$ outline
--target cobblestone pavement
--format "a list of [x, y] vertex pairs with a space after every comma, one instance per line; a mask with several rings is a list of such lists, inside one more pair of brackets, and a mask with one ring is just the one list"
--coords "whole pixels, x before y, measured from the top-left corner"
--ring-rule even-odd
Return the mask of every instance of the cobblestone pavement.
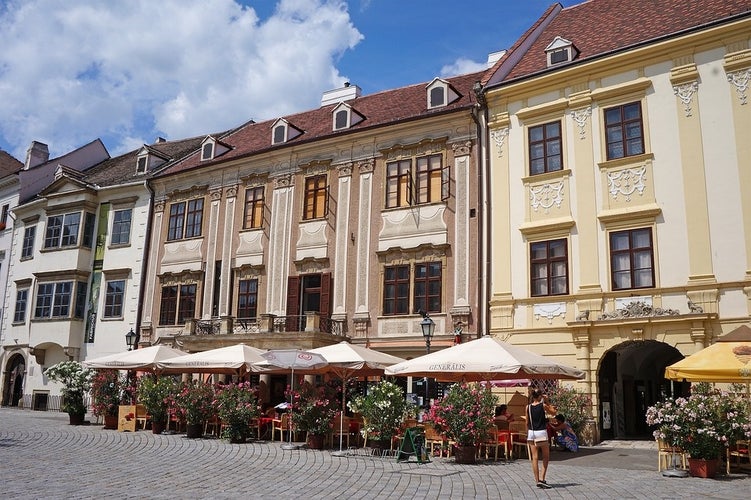
[[554, 489], [540, 490], [533, 484], [529, 461], [524, 459], [476, 465], [456, 465], [452, 459], [434, 459], [430, 464], [398, 463], [392, 458], [358, 456], [336, 457], [330, 451], [282, 450], [278, 442], [249, 442], [245, 444], [231, 444], [219, 439], [187, 439], [184, 434], [155, 435], [148, 431], [125, 433], [102, 429], [101, 425], [69, 426], [66, 414], [2, 408], [0, 412], [0, 451], [1, 477], [0, 498], [227, 498], [280, 499], [295, 498], [390, 499], [531, 498], [696, 498], [749, 499], [751, 478], [744, 474], [732, 474], [716, 480], [664, 477], [656, 471], [657, 453], [647, 446], [597, 447], [584, 448], [578, 453], [553, 452], [547, 479]]

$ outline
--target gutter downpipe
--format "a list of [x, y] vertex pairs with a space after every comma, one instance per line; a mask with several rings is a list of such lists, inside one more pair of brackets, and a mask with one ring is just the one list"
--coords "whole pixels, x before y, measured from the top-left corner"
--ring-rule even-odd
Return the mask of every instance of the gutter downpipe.
[[473, 87], [477, 103], [472, 111], [472, 116], [477, 126], [477, 135], [479, 144], [477, 157], [479, 182], [480, 186], [478, 201], [480, 205], [478, 225], [480, 234], [480, 244], [478, 248], [479, 277], [478, 278], [479, 318], [477, 332], [478, 337], [490, 334], [487, 330], [489, 303], [490, 264], [489, 233], [490, 209], [489, 185], [490, 171], [489, 173], [488, 148], [487, 103], [482, 85], [478, 80]]

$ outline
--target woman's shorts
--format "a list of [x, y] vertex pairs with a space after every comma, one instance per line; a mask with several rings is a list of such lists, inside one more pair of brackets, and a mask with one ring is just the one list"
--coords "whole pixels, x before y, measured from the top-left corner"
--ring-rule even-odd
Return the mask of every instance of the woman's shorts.
[[533, 441], [537, 444], [542, 444], [548, 442], [548, 435], [546, 430], [528, 430], [527, 441]]

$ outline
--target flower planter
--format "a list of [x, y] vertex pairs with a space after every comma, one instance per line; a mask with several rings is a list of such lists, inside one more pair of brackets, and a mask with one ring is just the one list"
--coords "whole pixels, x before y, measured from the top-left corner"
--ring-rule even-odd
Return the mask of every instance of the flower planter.
[[324, 441], [324, 435], [310, 434], [307, 437], [307, 445], [309, 449], [319, 450], [323, 449]]
[[162, 434], [164, 431], [166, 427], [166, 422], [158, 422], [152, 421], [151, 425], [153, 434]]
[[69, 413], [69, 424], [72, 425], [82, 425], [84, 424], [85, 414], [77, 414]]
[[458, 464], [476, 464], [477, 447], [473, 445], [467, 446], [462, 446], [456, 445], [454, 450], [455, 458], [455, 462]]
[[104, 417], [104, 429], [113, 430], [117, 429], [118, 427], [118, 417], [117, 415], [113, 415], [105, 414]]
[[688, 458], [689, 466], [689, 473], [692, 477], [707, 478], [714, 478], [716, 475], [718, 467], [718, 459], [709, 460], [693, 458]]
[[199, 423], [198, 424], [192, 423], [188, 423], [186, 426], [186, 437], [192, 439], [201, 438], [203, 434], [203, 425]]

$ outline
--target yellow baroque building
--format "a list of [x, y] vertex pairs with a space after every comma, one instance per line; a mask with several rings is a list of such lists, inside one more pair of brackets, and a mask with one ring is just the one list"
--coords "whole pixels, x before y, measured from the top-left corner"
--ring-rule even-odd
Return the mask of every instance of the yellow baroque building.
[[699, 350], [738, 325], [749, 322], [751, 286], [751, 48], [751, 1], [713, 0], [697, 3], [689, 12], [683, 1], [650, 1], [592, 0], [570, 7], [553, 4], [486, 75], [483, 82], [487, 102], [488, 150], [482, 193], [486, 196], [488, 272], [488, 333], [585, 370], [588, 376], [576, 385], [592, 396], [600, 439], [650, 436], [644, 417], [646, 408], [662, 397], [686, 390], [664, 379], [664, 367]]

